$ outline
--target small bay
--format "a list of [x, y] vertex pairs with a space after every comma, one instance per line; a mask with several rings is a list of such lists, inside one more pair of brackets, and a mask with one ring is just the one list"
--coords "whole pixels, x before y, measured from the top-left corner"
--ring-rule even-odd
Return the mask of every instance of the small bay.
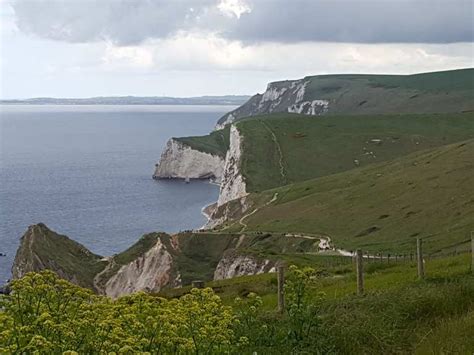
[[162, 105], [106, 106], [93, 105], [89, 106], [5, 105], [0, 107], [0, 251], [7, 255], [0, 257], [0, 284], [10, 277], [10, 268], [21, 236], [29, 225], [42, 222], [54, 230], [78, 241], [97, 254], [110, 255], [126, 249], [145, 233], [156, 231], [174, 232], [198, 227], [205, 223], [205, 218], [200, 209], [218, 198], [218, 187], [205, 181], [196, 181], [189, 184], [179, 181], [152, 181], [154, 165], [159, 159], [162, 150], [169, 138], [175, 136], [203, 135], [211, 131], [218, 118], [235, 107], [229, 106], [166, 106]]

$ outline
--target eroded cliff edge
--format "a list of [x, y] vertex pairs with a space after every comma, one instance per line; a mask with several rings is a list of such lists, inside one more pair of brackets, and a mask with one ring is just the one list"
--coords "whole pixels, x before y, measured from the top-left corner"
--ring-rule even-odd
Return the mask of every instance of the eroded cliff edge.
[[288, 80], [270, 83], [267, 86], [266, 91], [262, 94], [257, 94], [253, 96], [244, 104], [220, 118], [215, 127], [216, 130], [222, 129], [227, 125], [241, 118], [263, 114], [276, 113], [280, 112], [296, 113], [308, 115], [321, 115], [327, 113], [331, 101], [317, 97], [307, 92], [307, 87], [311, 82], [311, 77], [297, 80]]
[[224, 159], [222, 156], [201, 151], [193, 148], [172, 137], [168, 142], [164, 150], [156, 167], [153, 177], [155, 179], [214, 179], [219, 183], [223, 175]]
[[172, 288], [188, 285], [194, 280], [210, 281], [274, 271], [274, 267], [279, 254], [304, 250], [310, 252], [318, 250], [318, 241], [309, 244], [305, 238], [288, 238], [280, 234], [218, 234], [189, 232], [170, 235], [163, 233], [154, 233], [146, 234], [124, 252], [108, 257], [96, 255], [80, 244], [51, 230], [43, 224], [30, 226], [22, 238], [12, 269], [14, 278], [20, 278], [27, 273], [47, 269], [54, 271], [62, 278], [110, 297], [117, 297], [139, 291], [152, 292], [156, 293], [165, 288]]
[[236, 199], [241, 198], [247, 195], [245, 180], [241, 170], [243, 138], [236, 125], [231, 125], [230, 130], [230, 144], [229, 149], [227, 152], [223, 171], [223, 175], [217, 206], [221, 206], [230, 201]]

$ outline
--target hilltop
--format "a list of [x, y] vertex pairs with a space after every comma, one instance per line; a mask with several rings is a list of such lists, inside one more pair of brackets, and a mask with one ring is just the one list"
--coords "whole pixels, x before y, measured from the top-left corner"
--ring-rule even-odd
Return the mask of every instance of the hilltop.
[[219, 129], [230, 123], [234, 122], [246, 117], [263, 114], [288, 112], [310, 115], [350, 114], [425, 113], [433, 113], [462, 112], [474, 110], [473, 94], [474, 90], [474, 68], [409, 75], [385, 75], [351, 74], [327, 75], [308, 76], [302, 79], [281, 81], [268, 84], [266, 91], [262, 94], [257, 94], [253, 96], [243, 105], [221, 117], [215, 127]]

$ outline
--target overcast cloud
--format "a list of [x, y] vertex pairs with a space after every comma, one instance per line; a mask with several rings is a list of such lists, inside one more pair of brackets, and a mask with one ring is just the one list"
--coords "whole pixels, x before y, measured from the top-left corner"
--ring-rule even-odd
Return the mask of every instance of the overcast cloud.
[[214, 32], [223, 38], [248, 42], [291, 42], [314, 41], [370, 43], [447, 43], [472, 41], [474, 29], [472, 24], [473, 0], [223, 0], [85, 0], [81, 1], [61, 0], [18, 0], [13, 2], [18, 27], [22, 30], [45, 38], [74, 42], [109, 40], [119, 44], [136, 44], [148, 39], [160, 39], [173, 36], [180, 32]]
[[373, 73], [404, 74], [469, 67], [473, 67], [473, 0], [180, 0], [0, 0], [0, 98], [19, 98], [43, 96], [76, 97], [127, 95], [153, 96], [157, 95], [182, 96], [245, 94], [261, 93], [270, 81], [301, 78], [307, 75], [335, 73]]

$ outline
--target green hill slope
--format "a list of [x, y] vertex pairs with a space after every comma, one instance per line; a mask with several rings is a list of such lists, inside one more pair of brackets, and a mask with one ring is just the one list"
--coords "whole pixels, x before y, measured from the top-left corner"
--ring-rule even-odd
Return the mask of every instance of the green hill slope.
[[22, 236], [20, 246], [17, 251], [12, 269], [13, 278], [21, 278], [28, 272], [46, 269], [53, 269], [62, 278], [66, 279], [83, 287], [94, 289], [93, 280], [93, 276], [103, 270], [106, 264], [101, 261], [102, 257], [91, 252], [81, 244], [63, 235], [61, 235], [49, 229], [46, 225], [40, 223], [28, 227], [26, 233]]
[[425, 113], [462, 112], [474, 110], [474, 68], [409, 75], [375, 75], [353, 74], [309, 76], [299, 80], [290, 80], [270, 83], [264, 93], [255, 95], [245, 104], [223, 116], [218, 122], [217, 128], [221, 128], [226, 124], [236, 121], [249, 116], [272, 113], [295, 112], [311, 115], [349, 114]]
[[310, 77], [305, 93], [305, 99], [309, 100], [314, 97], [328, 100], [333, 103], [329, 107], [328, 114], [346, 113], [355, 114], [383, 113], [422, 113], [445, 112], [460, 112], [474, 109], [473, 97], [474, 91], [474, 69], [459, 70], [408, 75], [334, 75]]
[[[416, 236], [424, 238], [427, 250], [431, 253], [467, 248], [471, 233], [474, 229], [474, 140], [453, 144], [401, 157], [389, 162], [375, 164], [341, 173], [290, 185], [250, 196], [248, 200], [254, 205], [248, 210], [248, 216], [241, 221], [242, 215], [236, 212], [232, 227], [228, 230], [241, 230], [243, 221], [247, 226], [246, 231], [294, 232], [324, 234], [331, 237], [336, 246], [354, 250], [356, 246], [373, 252], [412, 252]], [[277, 194], [277, 200], [268, 205], [264, 205]]]
[[220, 156], [224, 158], [229, 147], [229, 125], [227, 127], [221, 130], [211, 132], [210, 134], [203, 136], [184, 137], [178, 138], [174, 138], [178, 141], [196, 150], [207, 153]]
[[431, 114], [421, 115], [337, 116], [318, 118], [292, 114], [276, 114], [256, 117], [241, 121], [237, 125], [243, 136], [243, 150], [241, 170], [246, 182], [247, 192], [254, 192], [349, 170], [356, 167], [390, 160], [419, 150], [431, 148], [474, 137], [474, 112], [463, 114]]

